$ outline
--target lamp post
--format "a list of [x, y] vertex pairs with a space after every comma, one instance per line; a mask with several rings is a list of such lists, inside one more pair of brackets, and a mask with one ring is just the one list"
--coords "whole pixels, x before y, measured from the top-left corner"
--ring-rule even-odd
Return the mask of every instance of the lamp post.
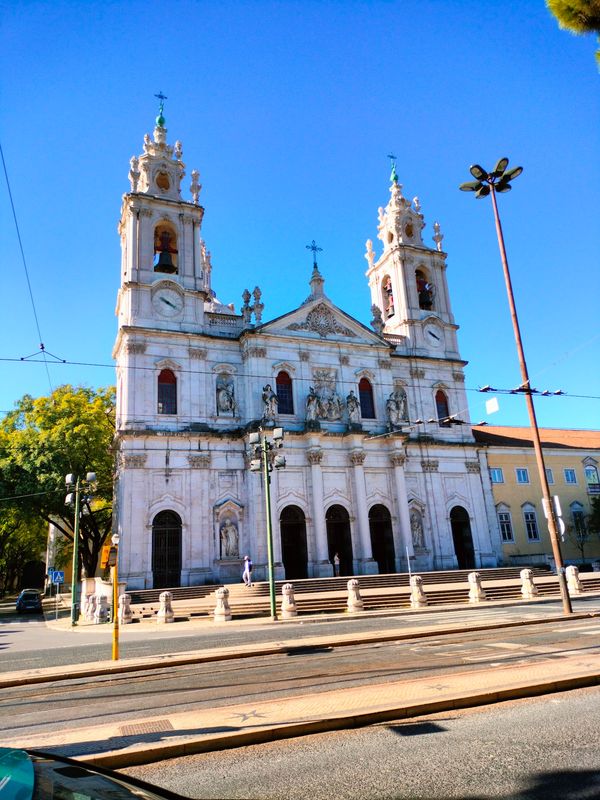
[[[71, 627], [76, 626], [79, 616], [78, 584], [80, 511], [80, 496], [83, 488], [87, 491], [91, 491], [92, 486], [96, 481], [96, 474], [92, 472], [88, 472], [84, 481], [70, 472], [65, 478], [65, 483], [68, 488], [74, 490], [68, 494], [65, 500], [65, 505], [74, 505], [73, 559], [72, 563], [71, 600]], [[91, 494], [86, 494], [83, 499], [87, 500], [91, 499]]]
[[119, 630], [118, 607], [118, 545], [121, 538], [117, 531], [111, 537], [112, 546], [109, 553], [109, 566], [111, 567], [113, 591], [112, 605], [113, 605], [112, 613], [113, 621], [112, 652], [112, 660], [119, 660]]
[[273, 545], [270, 486], [271, 480], [270, 474], [273, 468], [278, 469], [284, 468], [286, 464], [285, 455], [272, 453], [273, 450], [283, 447], [283, 428], [274, 428], [270, 439], [263, 429], [249, 435], [250, 455], [250, 463], [249, 468], [253, 473], [262, 471], [265, 488], [265, 504], [266, 520], [268, 573], [270, 600], [271, 621], [277, 621], [273, 555]]
[[548, 525], [553, 554], [556, 566], [564, 614], [572, 614], [572, 608], [565, 577], [565, 573], [558, 535], [557, 513], [551, 498], [533, 400], [532, 391], [526, 363], [507, 258], [502, 228], [497, 205], [496, 193], [503, 193], [512, 190], [511, 181], [522, 173], [523, 167], [508, 168], [509, 158], [501, 158], [490, 173], [479, 165], [471, 165], [470, 171], [475, 180], [461, 184], [459, 190], [475, 192], [476, 198], [491, 197], [497, 235], [513, 328], [519, 360], [522, 382], [519, 390], [525, 395], [540, 482], [542, 489], [543, 503], [548, 512]]

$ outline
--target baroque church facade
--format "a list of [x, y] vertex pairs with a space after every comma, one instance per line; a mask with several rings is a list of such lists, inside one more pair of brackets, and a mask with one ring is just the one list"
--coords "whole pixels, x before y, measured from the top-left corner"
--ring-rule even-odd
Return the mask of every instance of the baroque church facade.
[[424, 219], [417, 199], [407, 201], [393, 169], [388, 205], [379, 209], [379, 256], [370, 239], [365, 253], [372, 319], [369, 328], [341, 310], [327, 296], [315, 256], [308, 298], [277, 319], [264, 320], [261, 290], [244, 291], [240, 313], [219, 301], [211, 287], [212, 261], [201, 236], [203, 214], [198, 171], [191, 172], [190, 200], [182, 199], [181, 184], [185, 172], [180, 141], [170, 146], [161, 107], [152, 138], [146, 133], [142, 155], [130, 159], [131, 192], [124, 194], [119, 227], [122, 249], [121, 280], [116, 309], [118, 332], [114, 350], [117, 374], [117, 468], [114, 517], [120, 536], [120, 573], [130, 589], [239, 581], [245, 553], [253, 557], [256, 579], [266, 576], [267, 548], [265, 500], [261, 474], [250, 471], [250, 433], [283, 428], [286, 468], [272, 472], [271, 497], [275, 575], [289, 580], [332, 575], [336, 554], [341, 575], [495, 566], [501, 558], [501, 546], [484, 449], [475, 442], [468, 418], [463, 371], [446, 278], [446, 261], [439, 225], [434, 225], [433, 248], [423, 242]]

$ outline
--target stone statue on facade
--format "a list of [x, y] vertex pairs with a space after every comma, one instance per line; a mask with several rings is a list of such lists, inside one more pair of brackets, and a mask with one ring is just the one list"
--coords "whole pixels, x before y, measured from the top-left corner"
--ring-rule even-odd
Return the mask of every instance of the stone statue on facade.
[[314, 422], [317, 420], [318, 412], [318, 398], [315, 392], [314, 387], [310, 386], [309, 388], [309, 392], [306, 399], [306, 422]]
[[417, 508], [410, 511], [410, 520], [412, 540], [414, 548], [424, 548], [424, 538], [423, 523], [421, 515]]
[[235, 414], [236, 407], [234, 393], [234, 387], [232, 379], [225, 375], [221, 375], [217, 380], [216, 396], [217, 402], [217, 410], [218, 414]]
[[225, 519], [220, 529], [221, 551], [221, 558], [235, 558], [239, 557], [239, 546], [238, 531], [235, 525], [229, 517]]
[[409, 421], [408, 410], [408, 405], [406, 391], [401, 387], [396, 387], [386, 401], [386, 411], [388, 419], [388, 426], [390, 430], [397, 430], [405, 423]]
[[273, 390], [270, 384], [263, 387], [262, 395], [263, 409], [262, 420], [269, 422], [273, 422], [276, 418], [278, 410], [278, 399], [277, 395]]
[[346, 405], [348, 413], [348, 417], [350, 425], [360, 425], [361, 419], [361, 412], [359, 400], [352, 389], [346, 398]]

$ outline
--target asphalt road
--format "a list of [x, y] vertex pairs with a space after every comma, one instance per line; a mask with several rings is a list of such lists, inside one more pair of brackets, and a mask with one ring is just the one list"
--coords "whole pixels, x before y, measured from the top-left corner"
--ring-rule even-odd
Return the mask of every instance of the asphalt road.
[[[332, 635], [356, 632], [377, 631], [400, 627], [407, 629], [425, 624], [445, 627], [449, 624], [490, 623], [500, 618], [510, 620], [533, 619], [562, 613], [562, 603], [558, 600], [541, 604], [519, 605], [502, 608], [481, 606], [476, 608], [464, 607], [460, 610], [360, 616], [332, 620], [325, 615], [321, 618], [272, 623], [263, 621], [225, 624], [217, 627], [211, 622], [188, 624], [158, 625], [151, 623], [136, 624], [122, 627], [120, 631], [120, 657], [124, 659], [155, 654], [174, 653], [206, 648], [305, 638], [316, 635]], [[13, 613], [0, 613], [0, 672], [64, 665], [110, 659], [112, 630], [110, 625], [77, 628], [73, 630], [53, 627], [52, 614], [47, 625], [38, 615], [17, 616]], [[600, 612], [600, 600], [596, 598], [576, 598], [573, 610], [584, 612]]]
[[193, 798], [260, 798], [264, 800], [371, 800], [387, 798], [418, 800], [510, 798], [516, 800], [597, 800], [600, 796], [600, 752], [598, 745], [600, 689], [594, 688], [495, 705], [387, 723], [363, 729], [317, 735], [227, 751], [184, 757], [122, 771]]
[[225, 706], [250, 700], [259, 706], [261, 700], [417, 677], [442, 676], [452, 672], [533, 663], [536, 659], [561, 658], [574, 653], [598, 653], [600, 649], [600, 619], [586, 619], [524, 626], [483, 632], [433, 636], [428, 638], [334, 648], [293, 647], [284, 654], [157, 669], [152, 671], [71, 680], [9, 688], [0, 691], [0, 714], [4, 723], [0, 741], [8, 741], [17, 734], [52, 732], [89, 725], [89, 720], [119, 722], [204, 707]]

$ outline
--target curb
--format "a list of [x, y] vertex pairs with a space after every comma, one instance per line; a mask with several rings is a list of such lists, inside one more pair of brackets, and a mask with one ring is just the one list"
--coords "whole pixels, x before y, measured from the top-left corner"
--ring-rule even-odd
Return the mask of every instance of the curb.
[[395, 631], [377, 634], [348, 634], [346, 639], [342, 636], [316, 637], [310, 641], [300, 639], [278, 644], [249, 645], [248, 649], [200, 651], [193, 651], [183, 655], [167, 655], [155, 657], [159, 660], [132, 660], [124, 662], [103, 661], [94, 666], [73, 669], [69, 665], [0, 674], [0, 689], [9, 688], [25, 684], [29, 685], [107, 675], [113, 675], [162, 669], [166, 667], [234, 660], [293, 652], [297, 649], [324, 647], [345, 647], [363, 644], [372, 644], [390, 641], [408, 640], [502, 629], [593, 618], [600, 616], [600, 612], [587, 612], [566, 616], [562, 614], [536, 619], [474, 625], [467, 627], [443, 628], [409, 631]]
[[546, 680], [518, 687], [474, 693], [470, 696], [463, 696], [422, 703], [391, 707], [381, 710], [320, 719], [307, 722], [276, 725], [267, 729], [221, 734], [209, 738], [193, 739], [182, 742], [149, 746], [142, 750], [124, 751], [111, 751], [99, 754], [77, 756], [78, 760], [95, 765], [115, 769], [138, 766], [176, 757], [258, 744], [319, 733], [363, 727], [397, 719], [403, 719], [450, 710], [471, 708], [500, 702], [600, 685], [600, 673], [595, 673], [550, 681]]

